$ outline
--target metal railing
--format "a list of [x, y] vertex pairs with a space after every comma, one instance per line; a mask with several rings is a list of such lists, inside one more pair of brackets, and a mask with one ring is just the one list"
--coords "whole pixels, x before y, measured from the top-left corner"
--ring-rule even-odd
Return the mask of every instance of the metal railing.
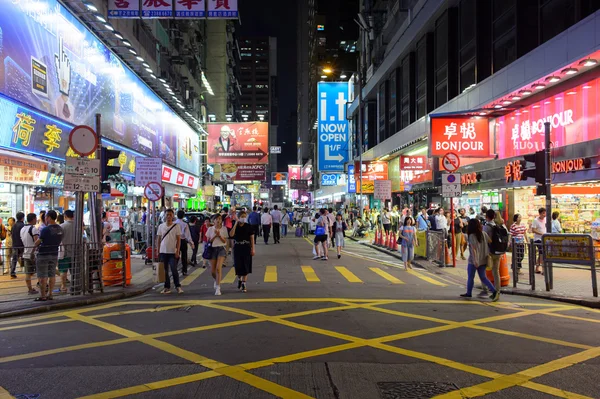
[[426, 255], [428, 260], [434, 262], [438, 263], [442, 266], [445, 266], [445, 252], [446, 240], [447, 238], [444, 231], [439, 231], [429, 230], [426, 232], [427, 236], [427, 248]]

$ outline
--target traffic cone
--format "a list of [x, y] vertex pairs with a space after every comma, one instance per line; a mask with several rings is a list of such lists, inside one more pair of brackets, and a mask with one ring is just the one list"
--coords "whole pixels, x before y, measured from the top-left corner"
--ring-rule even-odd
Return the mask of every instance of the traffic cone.
[[378, 244], [378, 230], [375, 230], [375, 234], [374, 236], [373, 243], [371, 244], [376, 245]]
[[379, 232], [379, 240], [378, 245], [381, 246], [382, 246], [384, 241], [383, 234], [383, 233], [380, 229]]
[[395, 233], [394, 236], [394, 238], [392, 248], [392, 250], [397, 252], [399, 249], [398, 243], [396, 237]]
[[385, 239], [383, 244], [386, 249], [389, 245], [389, 242], [390, 236], [389, 232], [386, 232], [385, 235]]
[[445, 262], [446, 266], [451, 265], [451, 260], [450, 253], [447, 242], [445, 242]]
[[394, 244], [396, 240], [396, 237], [394, 232], [391, 232], [390, 235], [390, 239], [388, 244], [388, 248], [389, 250], [393, 250], [394, 248]]

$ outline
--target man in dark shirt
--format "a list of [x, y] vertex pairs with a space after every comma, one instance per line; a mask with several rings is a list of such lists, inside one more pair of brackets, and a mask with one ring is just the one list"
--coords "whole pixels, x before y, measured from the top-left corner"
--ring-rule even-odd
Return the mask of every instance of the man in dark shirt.
[[[52, 294], [55, 282], [55, 271], [57, 267], [59, 247], [63, 238], [63, 229], [56, 223], [57, 215], [56, 211], [51, 210], [47, 212], [45, 220], [46, 226], [40, 233], [39, 237], [34, 245], [34, 250], [31, 255], [33, 260], [35, 251], [39, 246], [39, 250], [36, 261], [37, 276], [40, 281], [40, 297], [35, 299], [38, 301], [53, 300]], [[49, 290], [47, 288], [49, 281]]]
[[254, 242], [256, 243], [257, 238], [259, 235], [261, 220], [261, 216], [259, 212], [257, 212], [257, 208], [258, 207], [254, 206], [252, 211], [248, 217], [248, 223], [251, 227], [253, 232], [254, 238]]
[[22, 257], [24, 248], [23, 247], [23, 243], [21, 237], [21, 230], [24, 226], [24, 218], [25, 216], [23, 212], [18, 212], [16, 215], [16, 222], [12, 228], [12, 253], [10, 267], [10, 272], [11, 278], [16, 278], [16, 268], [17, 262], [21, 262]]

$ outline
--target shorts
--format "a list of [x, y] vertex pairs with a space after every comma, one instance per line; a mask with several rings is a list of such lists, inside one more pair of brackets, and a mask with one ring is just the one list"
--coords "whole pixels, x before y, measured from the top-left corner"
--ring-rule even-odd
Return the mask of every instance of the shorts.
[[383, 224], [384, 231], [387, 233], [391, 230], [391, 224]]
[[38, 255], [36, 260], [37, 278], [46, 278], [50, 277], [51, 278], [55, 277], [55, 271], [57, 266], [58, 256], [56, 255]]
[[402, 256], [402, 260], [405, 262], [412, 261], [414, 258], [414, 246], [403, 246], [405, 245], [401, 246]]
[[23, 262], [24, 272], [27, 274], [34, 274], [36, 271], [36, 266], [35, 262], [31, 261], [31, 259], [29, 258], [23, 258]]
[[534, 243], [535, 246], [537, 247], [539, 255], [542, 257], [544, 256], [544, 249], [541, 240], [535, 240]]
[[314, 243], [317, 244], [320, 242], [327, 242], [328, 240], [328, 236], [326, 235], [316, 235], [314, 239]]
[[60, 273], [63, 273], [68, 271], [72, 264], [71, 258], [62, 258], [64, 259], [59, 259], [58, 264], [58, 268]]
[[221, 246], [217, 247], [212, 247], [212, 254], [211, 259], [217, 259], [221, 257], [226, 257], [227, 253], [226, 249], [224, 246]]

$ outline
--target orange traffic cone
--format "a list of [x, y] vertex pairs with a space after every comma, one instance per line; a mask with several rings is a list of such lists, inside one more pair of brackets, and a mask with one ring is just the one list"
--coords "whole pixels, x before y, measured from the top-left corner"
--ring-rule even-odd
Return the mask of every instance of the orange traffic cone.
[[394, 244], [396, 240], [396, 237], [394, 232], [391, 232], [390, 235], [390, 239], [387, 247], [389, 250], [393, 250]]
[[386, 249], [389, 245], [389, 242], [390, 236], [389, 232], [386, 232], [385, 235], [385, 239], [383, 244]]
[[447, 242], [445, 242], [445, 262], [446, 266], [451, 265], [451, 261], [450, 254]]
[[376, 230], [375, 229], [375, 233], [373, 241], [373, 245], [377, 245], [378, 243], [378, 232], [380, 231]]
[[394, 236], [394, 238], [392, 248], [393, 251], [398, 251], [399, 249], [398, 243], [396, 237], [395, 233]]
[[383, 231], [380, 230], [379, 241], [378, 245], [381, 246], [382, 246], [384, 242]]

